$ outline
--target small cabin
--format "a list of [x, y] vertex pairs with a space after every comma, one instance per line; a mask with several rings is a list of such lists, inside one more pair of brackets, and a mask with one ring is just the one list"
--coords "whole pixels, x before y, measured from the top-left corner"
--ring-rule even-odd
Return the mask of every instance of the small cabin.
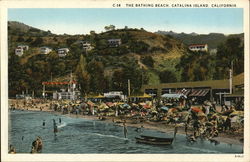
[[21, 56], [24, 54], [24, 50], [21, 48], [16, 48], [15, 50], [15, 54], [20, 57]]
[[203, 51], [203, 52], [207, 52], [208, 50], [208, 45], [206, 44], [193, 44], [189, 46], [189, 50], [196, 52]]
[[15, 50], [15, 54], [19, 56], [19, 57], [23, 55], [25, 53], [23, 52], [29, 49], [29, 46], [25, 45], [18, 45], [16, 49]]
[[48, 54], [53, 50], [51, 48], [47, 47], [41, 47], [40, 49], [40, 53], [43, 54]]
[[82, 41], [81, 44], [82, 42], [82, 46], [84, 50], [89, 51], [93, 49], [94, 47], [91, 45], [92, 44], [87, 41]]
[[64, 57], [68, 54], [69, 50], [68, 48], [62, 48], [58, 49], [58, 56], [60, 57]]

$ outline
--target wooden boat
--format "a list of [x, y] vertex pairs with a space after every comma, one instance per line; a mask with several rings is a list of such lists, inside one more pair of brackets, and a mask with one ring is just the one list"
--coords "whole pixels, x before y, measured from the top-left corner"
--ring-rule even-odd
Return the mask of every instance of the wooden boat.
[[135, 137], [137, 143], [141, 143], [155, 145], [171, 145], [174, 139], [175, 138], [165, 138], [157, 137], [149, 136], [141, 135], [141, 137]]

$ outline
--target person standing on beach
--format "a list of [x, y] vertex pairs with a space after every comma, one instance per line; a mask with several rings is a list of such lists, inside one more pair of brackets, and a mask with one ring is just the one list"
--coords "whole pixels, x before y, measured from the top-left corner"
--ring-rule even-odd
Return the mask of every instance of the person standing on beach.
[[127, 138], [127, 132], [126, 121], [125, 119], [123, 123], [124, 133], [124, 137]]

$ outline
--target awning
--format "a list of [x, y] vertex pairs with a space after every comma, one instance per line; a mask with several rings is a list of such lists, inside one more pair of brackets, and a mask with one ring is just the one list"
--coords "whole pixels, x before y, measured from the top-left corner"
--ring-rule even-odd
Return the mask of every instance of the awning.
[[164, 94], [160, 97], [167, 98], [179, 98], [183, 97], [187, 98], [185, 95], [181, 94]]
[[209, 89], [196, 89], [198, 90], [193, 90], [189, 96], [196, 96], [194, 97], [205, 96], [209, 91]]
[[188, 96], [188, 94], [192, 91], [189, 89], [179, 89], [181, 90], [176, 90], [176, 92], [174, 93], [180, 94], [184, 94], [184, 95]]

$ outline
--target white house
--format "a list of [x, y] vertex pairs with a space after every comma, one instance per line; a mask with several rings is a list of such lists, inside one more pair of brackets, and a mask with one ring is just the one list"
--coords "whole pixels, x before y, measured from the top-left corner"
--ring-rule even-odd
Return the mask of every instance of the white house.
[[15, 54], [19, 56], [19, 57], [23, 55], [25, 50], [28, 50], [29, 48], [29, 46], [25, 45], [18, 45], [16, 49], [15, 50]]
[[89, 51], [93, 49], [95, 47], [91, 46], [91, 44], [87, 41], [82, 41], [82, 45], [84, 50]]
[[15, 50], [15, 54], [19, 56], [19, 57], [23, 55], [24, 51], [22, 48], [16, 48]]
[[40, 49], [40, 53], [43, 54], [47, 54], [51, 52], [53, 50], [48, 47], [41, 47]]
[[121, 45], [121, 39], [109, 39], [108, 41], [109, 47], [117, 47]]
[[195, 52], [202, 51], [207, 52], [208, 50], [208, 45], [206, 44], [193, 44], [189, 46], [189, 48], [190, 50]]
[[22, 48], [24, 50], [28, 50], [29, 48], [29, 46], [27, 45], [18, 45], [17, 48]]
[[59, 50], [58, 48], [58, 53], [59, 57], [65, 57], [69, 51], [69, 49], [67, 48], [60, 48]]

